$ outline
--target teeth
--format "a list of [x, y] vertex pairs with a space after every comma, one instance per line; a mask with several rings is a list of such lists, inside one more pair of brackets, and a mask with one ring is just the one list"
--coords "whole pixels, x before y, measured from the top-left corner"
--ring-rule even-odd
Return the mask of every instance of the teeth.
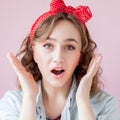
[[63, 69], [56, 69], [54, 70], [60, 71]]

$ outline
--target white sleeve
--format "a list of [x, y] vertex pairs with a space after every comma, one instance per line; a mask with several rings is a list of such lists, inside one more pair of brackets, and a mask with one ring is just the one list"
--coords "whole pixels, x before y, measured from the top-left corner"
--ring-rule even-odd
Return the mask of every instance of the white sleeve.
[[2, 99], [0, 99], [0, 120], [18, 120], [19, 116], [21, 103], [21, 99], [20, 95], [17, 94], [20, 92], [14, 91], [8, 91], [10, 92], [6, 92]]
[[108, 100], [100, 114], [98, 116], [97, 120], [120, 120], [120, 108], [118, 102], [116, 98], [112, 97], [112, 98]]

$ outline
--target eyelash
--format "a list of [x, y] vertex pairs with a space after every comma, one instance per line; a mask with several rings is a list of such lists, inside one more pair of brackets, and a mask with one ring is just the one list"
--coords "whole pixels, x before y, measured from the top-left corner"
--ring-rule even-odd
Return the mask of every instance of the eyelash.
[[45, 44], [42, 46], [47, 49], [53, 48], [53, 45], [49, 43]]
[[[53, 44], [47, 43], [42, 46], [47, 49], [51, 49], [55, 46], [51, 45]], [[69, 51], [75, 50], [75, 47], [72, 45], [68, 45], [64, 48], [67, 50], [71, 50]]]
[[75, 50], [75, 47], [71, 45], [67, 45], [67, 49], [73, 51], [71, 50]]

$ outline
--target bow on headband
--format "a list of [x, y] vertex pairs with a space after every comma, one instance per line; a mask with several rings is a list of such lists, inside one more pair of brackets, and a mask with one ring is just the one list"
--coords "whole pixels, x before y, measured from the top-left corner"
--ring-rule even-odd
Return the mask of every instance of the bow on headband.
[[41, 22], [42, 22], [47, 18], [58, 13], [62, 12], [73, 15], [74, 17], [78, 19], [78, 20], [84, 24], [92, 17], [92, 14], [88, 6], [79, 6], [76, 8], [75, 8], [71, 6], [66, 6], [63, 0], [52, 0], [51, 4], [50, 5], [50, 10], [42, 15], [36, 20], [31, 29], [30, 36], [30, 38], [31, 42], [33, 38], [36, 30]]

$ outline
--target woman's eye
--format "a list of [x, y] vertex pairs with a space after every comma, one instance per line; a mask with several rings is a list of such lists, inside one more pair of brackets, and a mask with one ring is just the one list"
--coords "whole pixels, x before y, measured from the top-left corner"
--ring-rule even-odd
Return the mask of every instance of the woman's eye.
[[76, 48], [74, 46], [70, 45], [68, 45], [67, 48], [69, 50], [74, 50]]
[[49, 49], [53, 48], [53, 45], [51, 44], [46, 44], [42, 46], [45, 47], [43, 48]]

